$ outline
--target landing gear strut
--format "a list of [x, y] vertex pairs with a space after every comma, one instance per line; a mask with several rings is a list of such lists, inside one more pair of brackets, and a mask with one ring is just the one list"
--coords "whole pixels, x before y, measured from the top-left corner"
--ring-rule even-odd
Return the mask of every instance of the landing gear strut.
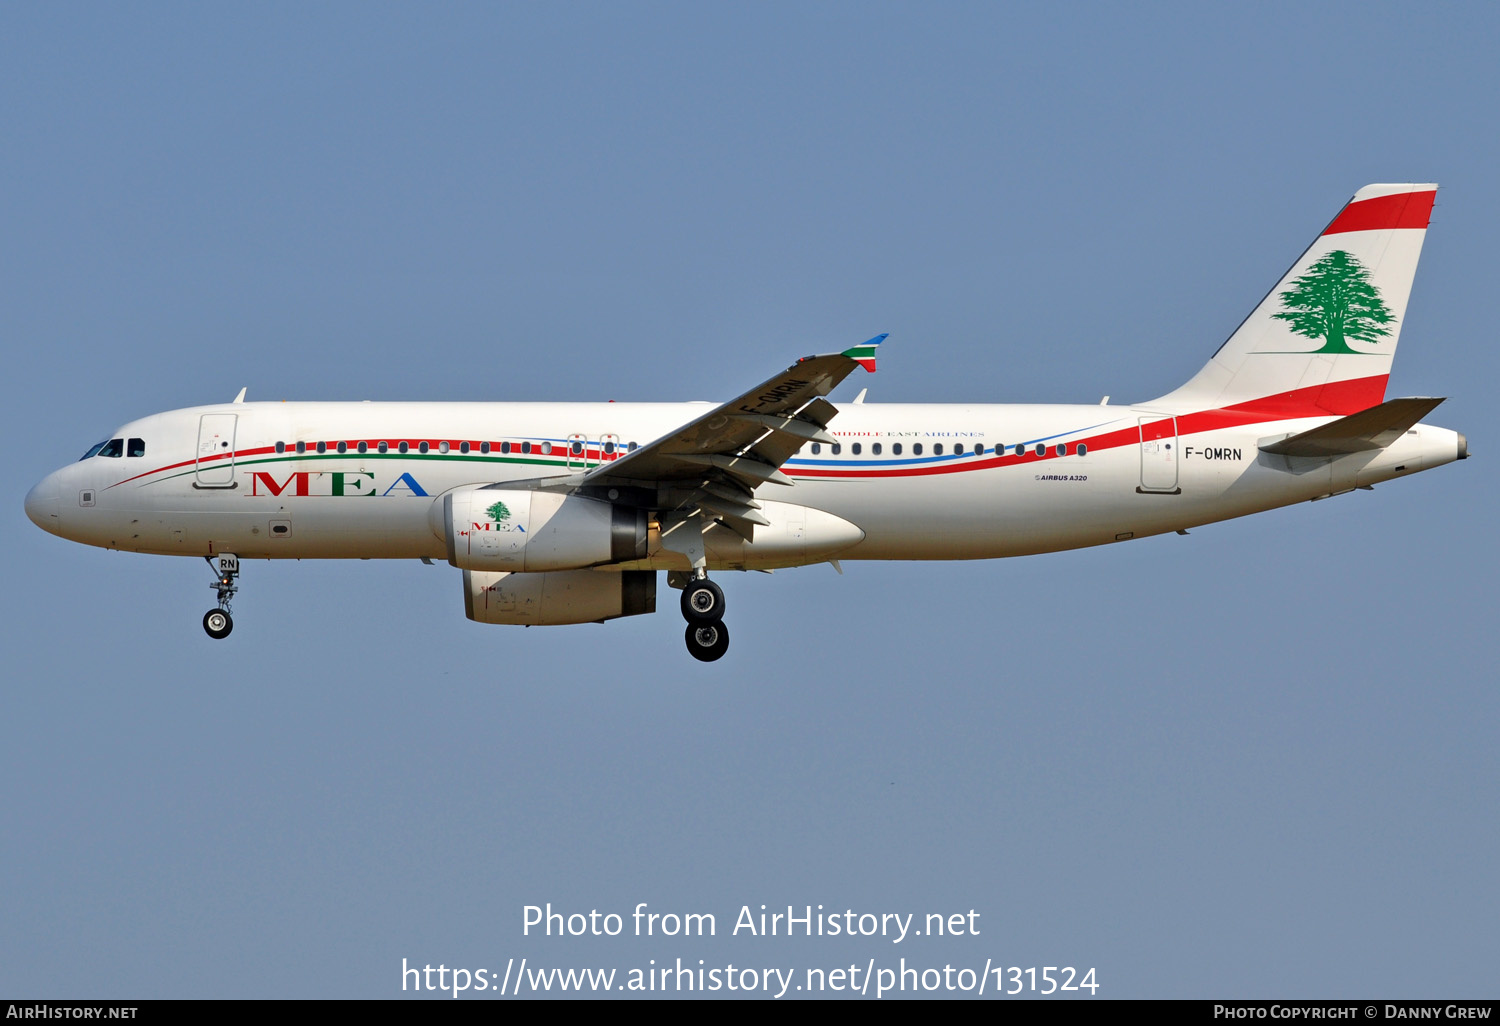
[[216, 581], [209, 586], [216, 590], [218, 602], [217, 607], [208, 611], [203, 618], [203, 628], [209, 636], [217, 640], [227, 637], [233, 629], [233, 622], [230, 612], [230, 602], [238, 589], [236, 583], [239, 573], [238, 556], [224, 552], [217, 557], [209, 556], [205, 560], [215, 569]]
[[687, 623], [685, 642], [690, 654], [698, 660], [708, 662], [721, 658], [727, 650], [730, 636], [722, 621], [725, 605], [723, 591], [706, 577], [706, 573], [701, 570], [684, 585], [681, 601], [681, 611]]

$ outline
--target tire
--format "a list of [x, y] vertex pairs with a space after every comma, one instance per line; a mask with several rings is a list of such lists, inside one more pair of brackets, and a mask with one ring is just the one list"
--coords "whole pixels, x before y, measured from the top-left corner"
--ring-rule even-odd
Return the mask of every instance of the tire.
[[685, 633], [685, 640], [688, 650], [693, 657], [703, 662], [712, 662], [722, 657], [728, 649], [729, 637], [727, 629], [722, 622], [687, 626]]
[[725, 603], [723, 592], [718, 586], [708, 579], [699, 579], [690, 582], [683, 589], [681, 600], [681, 609], [684, 619], [691, 625], [705, 625], [719, 622], [724, 615]]
[[226, 611], [218, 609], [211, 609], [203, 616], [203, 626], [206, 633], [217, 641], [229, 636], [233, 628], [233, 622], [230, 614]]

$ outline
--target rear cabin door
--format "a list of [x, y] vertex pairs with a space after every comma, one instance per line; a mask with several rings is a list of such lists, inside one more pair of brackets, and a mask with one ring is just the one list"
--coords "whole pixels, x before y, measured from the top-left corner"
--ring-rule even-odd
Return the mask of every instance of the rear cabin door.
[[1137, 491], [1173, 494], [1180, 492], [1178, 481], [1178, 443], [1175, 417], [1162, 418], [1139, 418], [1140, 444], [1140, 485]]
[[196, 482], [199, 487], [212, 488], [228, 488], [234, 486], [235, 435], [237, 423], [237, 414], [205, 414], [201, 416], [196, 459]]

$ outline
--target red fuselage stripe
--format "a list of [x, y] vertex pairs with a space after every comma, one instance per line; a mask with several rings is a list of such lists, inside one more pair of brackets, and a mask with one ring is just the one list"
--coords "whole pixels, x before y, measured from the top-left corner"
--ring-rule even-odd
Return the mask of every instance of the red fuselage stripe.
[[[1388, 376], [1380, 375], [1311, 386], [1217, 409], [1177, 415], [1176, 432], [1179, 436], [1264, 422], [1311, 417], [1346, 416], [1379, 404], [1384, 398]], [[947, 463], [918, 467], [855, 469], [823, 469], [787, 467], [788, 474], [806, 477], [896, 477], [951, 473], [1058, 458], [1055, 443], [1038, 456], [1033, 449], [1021, 456], [960, 459]], [[1095, 436], [1073, 439], [1066, 443], [1071, 451], [1081, 442], [1093, 450], [1136, 444], [1141, 440], [1138, 425]], [[187, 460], [127, 478], [108, 487], [113, 487], [159, 473], [200, 463], [274, 453], [274, 447], [267, 446], [205, 457], [202, 461]], [[595, 445], [587, 447], [582, 458], [602, 463], [619, 457], [620, 453], [605, 454]], [[567, 456], [567, 443], [554, 443], [551, 455], [560, 459]], [[540, 455], [540, 443], [533, 443], [532, 456]], [[366, 440], [371, 451], [377, 449], [378, 440]], [[519, 454], [520, 444], [512, 443], [511, 455]], [[499, 454], [499, 443], [492, 443], [491, 455]], [[471, 441], [471, 452], [476, 455], [480, 443]], [[351, 444], [348, 456], [357, 457], [356, 446]], [[410, 444], [412, 455], [417, 455], [417, 444]], [[428, 439], [430, 448], [435, 450], [438, 442]], [[390, 445], [390, 455], [396, 455], [396, 445]], [[453, 452], [459, 448], [450, 442]]]

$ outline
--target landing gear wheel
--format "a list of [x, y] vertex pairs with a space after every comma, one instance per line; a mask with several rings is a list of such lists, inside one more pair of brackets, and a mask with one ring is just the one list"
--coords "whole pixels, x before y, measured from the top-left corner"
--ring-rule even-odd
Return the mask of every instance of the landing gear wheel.
[[727, 650], [729, 643], [728, 630], [722, 622], [697, 625], [689, 624], [686, 629], [685, 636], [686, 645], [691, 655], [700, 661], [711, 662], [721, 658]]
[[706, 578], [700, 578], [690, 582], [684, 587], [681, 598], [681, 611], [686, 621], [691, 625], [707, 625], [719, 622], [724, 614], [725, 602], [722, 590], [715, 584]]
[[228, 611], [215, 608], [208, 611], [203, 618], [203, 627], [209, 636], [217, 640], [227, 637], [233, 629], [233, 621]]

